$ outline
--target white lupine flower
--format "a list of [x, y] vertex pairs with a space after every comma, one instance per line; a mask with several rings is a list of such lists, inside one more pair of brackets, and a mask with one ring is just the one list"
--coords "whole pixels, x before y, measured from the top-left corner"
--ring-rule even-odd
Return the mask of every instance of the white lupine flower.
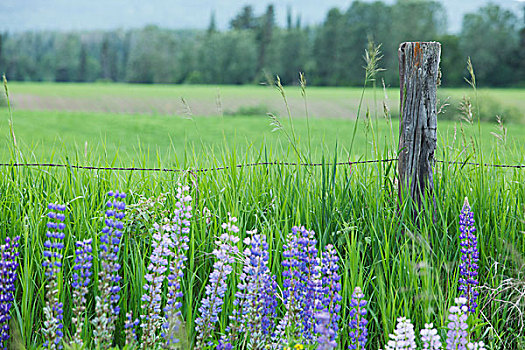
[[469, 342], [467, 345], [467, 348], [470, 350], [486, 350], [484, 342], [480, 341], [480, 342], [473, 343]]
[[401, 317], [397, 320], [398, 322], [393, 334], [389, 335], [390, 339], [384, 350], [415, 350], [416, 348], [414, 327], [413, 326], [410, 319], [406, 319], [405, 317]]
[[433, 350], [437, 350], [442, 348], [442, 344], [440, 340], [440, 336], [437, 334], [437, 330], [434, 328], [432, 323], [428, 324], [425, 324], [425, 329], [421, 330], [420, 332], [421, 336], [421, 340], [423, 344], [423, 349]]

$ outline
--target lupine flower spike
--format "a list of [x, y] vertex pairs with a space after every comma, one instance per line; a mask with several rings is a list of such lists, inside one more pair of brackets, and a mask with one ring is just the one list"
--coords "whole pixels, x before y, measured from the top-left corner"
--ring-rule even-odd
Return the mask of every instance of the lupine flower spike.
[[86, 296], [88, 292], [88, 287], [92, 273], [91, 271], [92, 263], [92, 239], [87, 239], [85, 240], [76, 242], [75, 259], [75, 265], [73, 268], [74, 271], [72, 276], [73, 280], [72, 284], [73, 290], [73, 297], [75, 301], [72, 321], [76, 327], [76, 331], [73, 337], [73, 342], [81, 347], [84, 344], [81, 336], [84, 323], [86, 304]]
[[446, 350], [465, 350], [468, 342], [468, 330], [467, 317], [468, 307], [466, 306], [467, 302], [465, 298], [461, 297], [455, 299], [456, 306], [450, 307], [449, 312], [448, 320], [447, 345]]
[[231, 341], [234, 342], [239, 334], [243, 334], [247, 337], [249, 336], [250, 343], [255, 344], [266, 343], [270, 337], [273, 326], [277, 305], [275, 276], [272, 275], [268, 266], [269, 254], [265, 235], [257, 234], [257, 230], [247, 231], [248, 236], [243, 242], [248, 246], [243, 253], [243, 260], [244, 264], [242, 273], [241, 273], [235, 300], [233, 314], [230, 318], [231, 322], [230, 333]]
[[395, 330], [394, 329], [394, 334], [390, 334], [390, 339], [384, 350], [414, 350], [416, 349], [414, 328], [411, 322], [411, 320], [404, 317], [400, 317], [397, 321], [397, 326]]
[[142, 305], [143, 310], [141, 326], [143, 330], [143, 334], [141, 344], [143, 349], [147, 349], [154, 348], [157, 341], [158, 331], [164, 322], [161, 316], [162, 287], [165, 277], [165, 273], [168, 268], [168, 257], [170, 253], [169, 247], [172, 243], [169, 235], [169, 231], [155, 223], [154, 227], [156, 230], [152, 237], [153, 252], [151, 253], [150, 262], [147, 268], [148, 272], [145, 276], [146, 282], [144, 286], [145, 291], [142, 297], [143, 304]]
[[467, 349], [472, 350], [486, 350], [486, 348], [484, 342], [480, 341], [481, 342], [472, 343], [468, 343], [467, 345]]
[[168, 282], [168, 291], [166, 305], [164, 309], [166, 317], [166, 321], [164, 325], [163, 334], [166, 340], [166, 347], [173, 348], [178, 341], [175, 335], [178, 330], [181, 317], [180, 309], [182, 305], [182, 300], [183, 294], [181, 290], [181, 282], [184, 275], [185, 261], [187, 260], [186, 253], [188, 246], [190, 230], [190, 220], [192, 216], [191, 196], [189, 194], [189, 187], [179, 184], [176, 196], [177, 201], [171, 226], [166, 227], [170, 232], [170, 236], [171, 240], [169, 256], [170, 256]]
[[460, 296], [466, 299], [466, 305], [469, 313], [474, 313], [477, 306], [476, 300], [479, 294], [477, 290], [478, 281], [477, 277], [478, 273], [478, 268], [479, 254], [477, 244], [477, 238], [475, 234], [476, 230], [474, 224], [473, 211], [472, 213], [467, 197], [465, 201], [459, 217], [459, 225], [461, 245], [461, 259], [459, 284], [458, 288], [460, 292]]
[[329, 322], [327, 326], [333, 331], [333, 338], [329, 340], [333, 341], [337, 338], [338, 324], [340, 317], [339, 313], [341, 308], [340, 301], [343, 299], [339, 293], [341, 289], [340, 277], [338, 273], [339, 267], [338, 263], [339, 259], [336, 250], [333, 245], [328, 244], [323, 252], [321, 260], [320, 268], [322, 279], [322, 287], [319, 292], [318, 298], [320, 302], [317, 302], [316, 308], [318, 311], [327, 312], [329, 316]]
[[215, 325], [218, 320], [218, 316], [222, 309], [224, 298], [227, 288], [227, 280], [228, 276], [233, 270], [232, 265], [235, 260], [235, 256], [240, 253], [236, 245], [240, 239], [235, 235], [240, 231], [235, 224], [237, 220], [235, 217], [230, 217], [228, 223], [223, 223], [222, 228], [226, 231], [218, 237], [217, 247], [212, 253], [217, 258], [213, 266], [213, 271], [209, 277], [209, 281], [205, 288], [205, 296], [199, 309], [200, 315], [195, 321], [196, 326], [195, 328], [197, 335], [195, 349], [198, 350], [202, 349], [206, 346], [211, 346], [213, 342], [209, 339]]
[[101, 263], [99, 278], [99, 285], [100, 295], [96, 297], [95, 311], [96, 315], [93, 321], [94, 329], [93, 333], [95, 345], [103, 347], [107, 347], [111, 345], [113, 335], [115, 328], [115, 322], [120, 310], [118, 306], [120, 288], [119, 283], [121, 278], [118, 274], [120, 267], [118, 260], [118, 255], [123, 226], [122, 220], [125, 215], [125, 203], [121, 200], [125, 198], [127, 194], [111, 191], [107, 194], [110, 197], [106, 205], [107, 206], [105, 223], [100, 239], [100, 250], [99, 259]]
[[15, 283], [17, 276], [18, 263], [17, 258], [19, 254], [17, 249], [19, 245], [20, 236], [17, 236], [12, 239], [6, 236], [5, 244], [0, 245], [0, 253], [1, 257], [0, 264], [0, 349], [7, 349], [10, 336], [9, 329], [9, 322], [11, 318], [10, 311], [14, 299]]
[[137, 340], [136, 329], [139, 323], [139, 322], [138, 318], [134, 320], [133, 319], [133, 315], [132, 311], [131, 311], [126, 314], [126, 321], [124, 325], [124, 329], [126, 338], [126, 345], [135, 346], [137, 342]]
[[318, 345], [317, 350], [329, 350], [334, 349], [338, 346], [335, 340], [336, 332], [332, 328], [331, 322], [332, 316], [329, 312], [321, 311], [316, 314], [316, 319], [317, 323], [315, 331], [316, 331], [318, 335], [317, 340]]
[[62, 349], [63, 327], [62, 321], [63, 317], [63, 305], [59, 300], [58, 280], [62, 265], [62, 254], [61, 252], [64, 247], [63, 240], [65, 237], [64, 230], [66, 226], [64, 223], [65, 217], [64, 212], [66, 208], [65, 205], [55, 204], [52, 203], [47, 206], [49, 210], [46, 236], [47, 238], [44, 244], [44, 260], [42, 264], [45, 270], [46, 282], [46, 303], [43, 310], [45, 319], [43, 331], [46, 339], [43, 346], [49, 349]]
[[437, 330], [434, 328], [432, 323], [428, 324], [425, 324], [425, 328], [420, 331], [421, 337], [421, 341], [423, 345], [423, 349], [426, 350], [441, 350], [442, 348], [442, 344], [440, 340], [440, 336], [437, 334]]
[[364, 299], [364, 295], [360, 287], [355, 287], [350, 303], [351, 309], [349, 314], [351, 318], [349, 326], [350, 330], [349, 332], [350, 342], [349, 349], [364, 350], [366, 345], [368, 333], [367, 330], [367, 324], [368, 322], [366, 318], [367, 312], [366, 306], [368, 302]]
[[317, 254], [315, 233], [304, 228], [295, 226], [292, 230], [287, 239], [283, 254], [283, 296], [286, 313], [284, 317], [278, 325], [275, 336], [277, 342], [279, 342], [279, 338], [283, 338], [287, 330], [291, 326], [296, 328], [292, 330], [310, 342], [314, 339], [316, 321], [315, 316], [316, 308], [319, 308], [321, 295], [322, 281]]

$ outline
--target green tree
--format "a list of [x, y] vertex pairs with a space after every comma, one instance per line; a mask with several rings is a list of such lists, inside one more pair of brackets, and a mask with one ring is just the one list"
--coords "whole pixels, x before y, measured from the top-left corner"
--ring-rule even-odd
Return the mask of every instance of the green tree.
[[429, 41], [436, 40], [438, 36], [446, 33], [447, 22], [446, 11], [443, 5], [436, 1], [414, 0], [399, 0], [392, 6], [392, 38], [397, 45], [405, 41]]
[[342, 64], [342, 60], [340, 43], [342, 40], [342, 28], [344, 19], [342, 14], [339, 9], [335, 8], [329, 10], [326, 20], [318, 31], [315, 41], [313, 53], [315, 63], [314, 84], [323, 85], [337, 85], [339, 82], [338, 74], [341, 70]]
[[268, 5], [266, 12], [258, 20], [259, 23], [257, 29], [256, 40], [258, 45], [257, 66], [257, 72], [259, 75], [264, 74], [265, 70], [269, 68], [267, 65], [270, 48], [272, 42], [274, 29], [275, 25], [275, 16], [274, 9], [273, 5]]
[[466, 72], [465, 68], [466, 58], [463, 54], [460, 48], [460, 38], [456, 35], [444, 35], [439, 38], [439, 42], [442, 44], [441, 59], [441, 70], [442, 74], [441, 81], [443, 86], [461, 86], [464, 82], [464, 77], [466, 76]]
[[212, 11], [210, 17], [210, 21], [208, 26], [207, 33], [209, 35], [217, 32], [215, 15], [215, 11]]
[[236, 30], [254, 30], [257, 26], [257, 18], [254, 16], [253, 7], [248, 5], [243, 7], [240, 13], [230, 21], [230, 25], [231, 29]]
[[59, 39], [56, 49], [56, 58], [55, 81], [60, 82], [67, 82], [76, 81], [78, 74], [78, 58], [80, 55], [80, 50], [81, 46], [80, 39], [77, 34], [67, 34]]
[[86, 82], [87, 80], [87, 52], [86, 45], [82, 42], [81, 46], [79, 58], [78, 77], [77, 81], [82, 82]]
[[464, 15], [462, 30], [460, 36], [460, 46], [465, 57], [470, 56], [476, 72], [476, 78], [481, 85], [505, 85], [516, 81], [517, 75], [512, 64], [518, 47], [518, 42], [517, 19], [515, 14], [494, 4], [490, 4], [479, 9], [476, 13], [468, 14]]
[[[366, 3], [361, 1], [354, 1], [344, 15], [341, 31], [342, 39], [340, 43], [341, 57], [341, 64], [337, 67], [339, 71], [337, 74], [339, 80], [339, 84], [350, 85], [358, 85], [362, 84], [364, 75], [363, 70], [364, 61], [363, 56], [370, 40], [377, 44], [382, 44], [383, 59], [380, 63], [380, 66], [388, 68], [388, 73], [397, 66], [397, 55], [394, 63], [395, 52], [394, 45], [391, 38], [392, 34], [391, 21], [392, 11], [391, 7], [381, 2]], [[397, 80], [397, 68], [394, 76]]]

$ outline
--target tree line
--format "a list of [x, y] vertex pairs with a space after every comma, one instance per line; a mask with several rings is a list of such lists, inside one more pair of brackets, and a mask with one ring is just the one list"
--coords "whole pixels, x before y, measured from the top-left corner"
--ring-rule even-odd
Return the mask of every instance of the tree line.
[[382, 58], [380, 65], [385, 69], [381, 74], [387, 85], [398, 85], [398, 70], [397, 47], [403, 41], [440, 41], [442, 45], [442, 85], [457, 86], [464, 82], [466, 57], [470, 56], [475, 67], [479, 83], [486, 86], [504, 86], [525, 84], [525, 24], [517, 15], [494, 4], [490, 4], [464, 16], [460, 33], [447, 34], [447, 20], [445, 8], [439, 2], [400, 0], [391, 5], [379, 1], [371, 2], [354, 1], [345, 11], [335, 8], [330, 10], [322, 24], [315, 26], [303, 26], [299, 16], [293, 16], [288, 10], [286, 26], [281, 27], [276, 24], [273, 4], [269, 5], [264, 13], [256, 14], [251, 6], [245, 6], [230, 22], [230, 28], [225, 31], [217, 31], [213, 12], [207, 30], [172, 30], [151, 26], [140, 29], [126, 30], [71, 32], [32, 32], [0, 34], [0, 69], [10, 80], [29, 81], [84, 82], [103, 81], [146, 83], [244, 84], [264, 82], [277, 74], [285, 85], [297, 83], [299, 72], [304, 72], [310, 85], [344, 86], [361, 84], [363, 80], [363, 54], [370, 41], [381, 44]]

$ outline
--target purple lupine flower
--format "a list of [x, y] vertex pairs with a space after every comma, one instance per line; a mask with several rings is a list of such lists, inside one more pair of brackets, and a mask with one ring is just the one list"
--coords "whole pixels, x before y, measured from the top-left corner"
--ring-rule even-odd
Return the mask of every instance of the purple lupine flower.
[[477, 246], [477, 238], [475, 234], [476, 230], [474, 225], [475, 223], [471, 209], [467, 197], [465, 201], [459, 217], [459, 225], [461, 245], [461, 258], [459, 284], [458, 288], [460, 292], [460, 296], [466, 299], [466, 305], [470, 313], [474, 313], [477, 306], [476, 300], [479, 294], [476, 288], [478, 284], [477, 275], [478, 277], [478, 268], [479, 254]]
[[316, 327], [315, 331], [318, 333], [317, 340], [318, 345], [317, 350], [327, 350], [334, 349], [338, 346], [335, 340], [336, 336], [336, 332], [333, 328], [333, 324], [332, 323], [333, 317], [330, 313], [325, 311], [320, 312], [316, 313]]
[[62, 321], [63, 317], [63, 305], [59, 299], [58, 279], [62, 266], [62, 254], [61, 252], [64, 247], [63, 239], [65, 238], [64, 230], [66, 226], [64, 223], [65, 217], [64, 212], [66, 208], [64, 205], [49, 203], [48, 208], [49, 210], [46, 237], [43, 254], [44, 260], [42, 264], [45, 270], [46, 282], [46, 304], [44, 307], [44, 314], [45, 318], [43, 331], [46, 339], [43, 346], [49, 349], [62, 349], [63, 327]]
[[101, 265], [99, 276], [99, 287], [100, 295], [96, 297], [95, 311], [96, 315], [92, 322], [94, 326], [94, 342], [96, 346], [107, 347], [111, 345], [113, 335], [115, 328], [115, 322], [120, 311], [118, 304], [120, 287], [119, 282], [121, 278], [118, 273], [120, 269], [120, 265], [118, 262], [118, 255], [123, 226], [122, 220], [125, 216], [125, 204], [123, 200], [127, 195], [123, 193], [108, 191], [109, 200], [106, 204], [107, 208], [105, 222], [105, 226], [100, 237], [99, 258]]
[[235, 223], [238, 219], [230, 216], [228, 223], [223, 223], [222, 227], [226, 232], [220, 235], [216, 243], [217, 247], [213, 252], [216, 258], [213, 268], [213, 272], [210, 274], [208, 283], [205, 288], [205, 296], [202, 300], [202, 304], [199, 309], [200, 315], [195, 321], [195, 330], [197, 334], [195, 349], [199, 350], [208, 345], [210, 336], [215, 325], [218, 320], [218, 316], [222, 309], [225, 294], [227, 290], [227, 280], [228, 276], [233, 270], [232, 265], [235, 260], [235, 256], [240, 253], [236, 245], [240, 239], [236, 235], [239, 231]]
[[139, 319], [137, 317], [134, 321], [133, 318], [133, 313], [134, 312], [130, 311], [126, 314], [126, 321], [124, 325], [124, 329], [126, 338], [126, 345], [130, 345], [132, 346], [136, 344], [137, 342], [136, 327], [137, 327], [139, 323]]
[[81, 335], [84, 322], [84, 313], [86, 309], [86, 296], [88, 292], [88, 287], [92, 274], [91, 270], [92, 264], [92, 239], [88, 239], [76, 242], [75, 259], [75, 263], [72, 276], [73, 280], [72, 284], [73, 290], [73, 297], [75, 301], [74, 306], [74, 314], [71, 321], [76, 325], [76, 331], [73, 337], [73, 342], [81, 347], [83, 346], [83, 341]]
[[326, 246], [321, 258], [320, 271], [321, 269], [322, 282], [319, 297], [320, 301], [316, 308], [318, 311], [323, 311], [328, 313], [330, 317], [328, 326], [334, 333], [333, 341], [337, 338], [338, 324], [340, 317], [339, 313], [341, 308], [340, 301], [343, 299], [339, 293], [341, 289], [340, 277], [338, 273], [339, 266], [338, 263], [339, 259], [336, 251], [332, 244]]
[[145, 276], [146, 282], [144, 286], [145, 293], [141, 296], [143, 302], [142, 307], [144, 311], [141, 316], [142, 320], [141, 325], [143, 329], [142, 346], [143, 349], [154, 348], [157, 341], [157, 332], [164, 323], [161, 313], [162, 290], [162, 286], [165, 279], [165, 273], [168, 268], [168, 258], [171, 252], [169, 248], [172, 243], [169, 232], [157, 224], [154, 224], [156, 231], [152, 236], [152, 242], [153, 250], [150, 257], [150, 262], [147, 268], [148, 272]]
[[235, 308], [231, 317], [230, 315], [231, 324], [230, 331], [231, 343], [235, 342], [238, 334], [243, 333], [250, 338], [251, 343], [257, 344], [266, 343], [271, 334], [273, 327], [277, 304], [275, 276], [272, 275], [268, 266], [269, 254], [265, 235], [257, 234], [257, 230], [247, 231], [248, 237], [243, 241], [248, 246], [243, 253], [243, 270], [240, 276], [240, 280], [234, 303]]
[[315, 327], [316, 325], [315, 314], [321, 303], [321, 299], [322, 279], [321, 275], [320, 262], [317, 256], [318, 251], [316, 247], [317, 241], [315, 238], [315, 232], [306, 230], [305, 227], [297, 227], [294, 229], [298, 230], [298, 256], [300, 273], [299, 277], [301, 284], [303, 297], [300, 314], [303, 327], [301, 334], [309, 343], [315, 339]]
[[468, 307], [466, 306], [467, 302], [465, 297], [455, 298], [456, 305], [450, 307], [448, 319], [449, 321], [447, 327], [448, 328], [446, 344], [447, 344], [446, 350], [466, 350], [468, 341], [468, 324], [466, 323], [468, 318]]
[[351, 308], [349, 314], [351, 319], [349, 324], [350, 332], [349, 331], [350, 342], [349, 349], [353, 349], [364, 350], [366, 345], [368, 333], [367, 329], [367, 325], [368, 321], [365, 317], [367, 314], [367, 310], [366, 308], [367, 302], [364, 298], [364, 295], [360, 287], [355, 287], [350, 303]]
[[434, 328], [432, 323], [428, 324], [425, 324], [425, 328], [420, 331], [421, 337], [421, 341], [423, 345], [423, 349], [426, 350], [440, 350], [442, 349], [442, 345], [440, 337], [437, 333], [437, 330]]
[[416, 350], [415, 335], [414, 328], [411, 322], [411, 320], [404, 317], [401, 317], [397, 319], [397, 323], [398, 322], [393, 334], [389, 335], [390, 339], [384, 350]]
[[282, 276], [283, 278], [283, 300], [286, 311], [285, 315], [279, 324], [276, 334], [277, 338], [284, 338], [285, 332], [288, 325], [296, 325], [299, 321], [299, 313], [302, 302], [303, 295], [299, 278], [300, 272], [299, 267], [300, 263], [298, 258], [299, 252], [299, 247], [297, 234], [299, 230], [295, 226], [287, 237], [286, 243], [283, 248], [283, 260], [281, 264], [283, 268]]
[[233, 346], [232, 348], [231, 342], [227, 340], [225, 336], [223, 336], [219, 341], [216, 347], [216, 350], [232, 350]]
[[287, 328], [292, 327], [297, 327], [291, 331], [305, 338], [307, 342], [313, 341], [315, 332], [315, 313], [321, 302], [320, 298], [321, 296], [322, 282], [319, 263], [317, 256], [315, 233], [304, 228], [296, 226], [292, 228], [292, 233], [288, 235], [283, 254], [283, 296], [286, 312], [285, 316], [278, 325], [275, 338], [282, 338]]
[[184, 275], [185, 261], [187, 260], [186, 253], [188, 246], [192, 214], [191, 197], [189, 194], [189, 186], [178, 185], [176, 197], [177, 201], [175, 205], [174, 217], [172, 221], [172, 225], [165, 228], [170, 231], [171, 244], [170, 247], [170, 257], [168, 281], [168, 289], [166, 305], [164, 309], [166, 320], [162, 334], [166, 340], [166, 346], [171, 347], [179, 341], [174, 335], [178, 331], [181, 315], [180, 309], [182, 305], [182, 300], [183, 294], [181, 290], [181, 282]]
[[18, 249], [20, 236], [16, 236], [12, 240], [9, 236], [5, 238], [5, 244], [0, 245], [0, 253], [1, 257], [0, 264], [0, 349], [7, 349], [10, 336], [9, 329], [9, 322], [11, 318], [10, 311], [14, 299], [15, 285], [17, 274], [18, 263], [17, 258], [19, 255]]

